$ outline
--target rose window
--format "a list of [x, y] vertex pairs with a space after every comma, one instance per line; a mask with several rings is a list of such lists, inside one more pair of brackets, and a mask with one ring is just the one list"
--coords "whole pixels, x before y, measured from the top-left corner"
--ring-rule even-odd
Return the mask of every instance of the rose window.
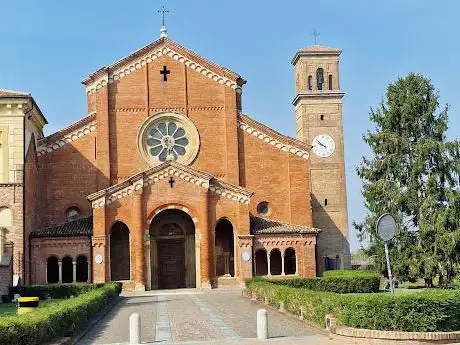
[[178, 157], [186, 155], [186, 148], [190, 141], [186, 137], [186, 133], [183, 127], [179, 126], [173, 122], [160, 122], [158, 125], [150, 129], [147, 139], [147, 145], [149, 149], [149, 153], [153, 156], [158, 156], [158, 159], [162, 162], [169, 160], [177, 160]]
[[167, 161], [174, 161], [186, 165], [191, 164], [198, 154], [200, 141], [198, 132], [193, 122], [187, 117], [179, 113], [169, 112], [165, 112], [152, 115], [146, 119], [139, 129], [138, 134], [138, 148], [140, 153], [149, 164], [152, 167]]

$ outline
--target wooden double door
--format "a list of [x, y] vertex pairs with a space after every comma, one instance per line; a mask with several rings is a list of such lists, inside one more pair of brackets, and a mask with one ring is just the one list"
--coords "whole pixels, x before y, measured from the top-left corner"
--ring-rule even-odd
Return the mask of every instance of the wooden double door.
[[185, 248], [185, 237], [180, 238], [174, 238], [162, 239], [157, 241], [158, 259], [158, 287], [161, 289], [169, 289], [182, 288], [186, 287], [185, 283], [186, 271]]

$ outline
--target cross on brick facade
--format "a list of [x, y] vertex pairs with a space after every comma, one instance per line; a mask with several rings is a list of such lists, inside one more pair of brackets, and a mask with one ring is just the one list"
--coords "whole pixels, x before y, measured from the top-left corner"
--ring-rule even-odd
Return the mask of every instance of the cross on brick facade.
[[167, 69], [167, 66], [163, 66], [163, 68], [160, 72], [161, 75], [162, 73], [163, 77], [163, 81], [167, 81], [167, 75], [171, 73], [171, 71]]
[[171, 188], [173, 188], [175, 183], [175, 179], [174, 181], [173, 177], [170, 177], [170, 180], [167, 182], [169, 183]]

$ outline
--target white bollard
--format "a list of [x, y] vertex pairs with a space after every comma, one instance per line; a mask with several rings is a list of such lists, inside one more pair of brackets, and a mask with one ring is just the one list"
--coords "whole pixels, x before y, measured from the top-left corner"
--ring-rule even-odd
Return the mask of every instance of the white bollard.
[[268, 315], [266, 310], [264, 309], [259, 309], [257, 312], [257, 336], [258, 340], [263, 340], [268, 339]]
[[141, 324], [140, 315], [137, 313], [132, 313], [129, 318], [129, 344], [132, 345], [137, 345], [141, 343], [140, 335], [141, 331]]

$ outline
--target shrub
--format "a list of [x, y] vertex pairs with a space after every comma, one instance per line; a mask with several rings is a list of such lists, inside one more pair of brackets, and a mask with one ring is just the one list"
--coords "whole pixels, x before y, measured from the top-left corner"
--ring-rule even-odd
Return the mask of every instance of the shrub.
[[119, 285], [114, 283], [108, 284], [96, 284], [93, 289], [74, 298], [49, 304], [42, 308], [38, 308], [35, 312], [19, 316], [8, 316], [0, 317], [0, 344], [31, 345], [39, 345], [57, 337], [70, 336], [77, 330], [85, 326], [89, 319], [105, 308], [119, 293]]
[[352, 271], [329, 271], [337, 273], [333, 274], [328, 274], [322, 277], [314, 278], [304, 278], [275, 280], [271, 280], [272, 283], [280, 285], [285, 285], [289, 287], [301, 288], [318, 291], [324, 291], [340, 293], [363, 293], [378, 292], [380, 285], [380, 275], [376, 273], [363, 272], [355, 273]]
[[284, 308], [294, 314], [300, 316], [302, 308], [304, 318], [324, 327], [325, 323], [325, 315], [332, 314], [337, 318], [337, 323], [341, 325], [358, 328], [397, 331], [460, 331], [460, 290], [428, 290], [415, 293], [392, 296], [384, 293], [376, 294], [350, 294], [346, 295], [328, 292], [316, 291], [279, 285], [269, 281], [255, 281], [249, 280], [246, 284], [248, 292], [260, 301], [267, 299], [270, 304], [276, 306], [280, 301], [284, 301]]
[[[38, 297], [41, 299], [45, 299], [49, 297], [55, 299], [68, 298], [72, 296], [77, 296], [93, 290], [98, 289], [104, 286], [104, 283], [93, 284], [81, 283], [75, 284], [60, 284], [38, 285], [34, 285], [11, 287], [9, 290], [9, 296], [11, 300], [15, 294], [19, 294], [23, 297]], [[118, 294], [121, 290], [121, 283], [112, 283], [118, 285]]]

